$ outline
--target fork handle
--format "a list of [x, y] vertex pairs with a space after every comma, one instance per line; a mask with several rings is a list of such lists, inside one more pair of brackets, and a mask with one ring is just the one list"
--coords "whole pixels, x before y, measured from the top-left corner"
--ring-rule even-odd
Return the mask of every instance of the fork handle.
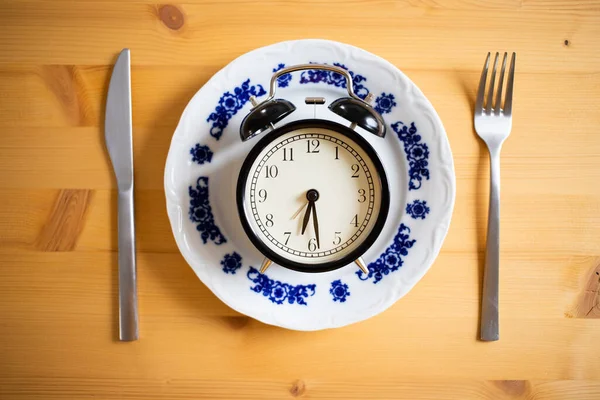
[[488, 217], [488, 228], [487, 232], [485, 265], [482, 300], [481, 323], [481, 340], [486, 341], [497, 341], [499, 338], [499, 319], [498, 306], [499, 284], [499, 270], [500, 216], [500, 145], [494, 149], [490, 148], [490, 193]]

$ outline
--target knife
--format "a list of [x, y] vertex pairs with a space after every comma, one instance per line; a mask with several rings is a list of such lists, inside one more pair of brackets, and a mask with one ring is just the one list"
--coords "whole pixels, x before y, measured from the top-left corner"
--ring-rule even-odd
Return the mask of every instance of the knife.
[[113, 70], [108, 90], [105, 120], [105, 136], [106, 144], [112, 163], [117, 181], [118, 191], [118, 232], [119, 296], [119, 336], [121, 341], [132, 341], [137, 340], [139, 335], [138, 325], [135, 239], [134, 212], [134, 190], [133, 167], [132, 134], [132, 117], [130, 63], [130, 49], [123, 49], [119, 55]]

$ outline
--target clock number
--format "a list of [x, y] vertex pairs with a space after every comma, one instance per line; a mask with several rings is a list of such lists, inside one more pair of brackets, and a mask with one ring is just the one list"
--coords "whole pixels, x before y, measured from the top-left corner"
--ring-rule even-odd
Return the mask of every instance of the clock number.
[[262, 203], [266, 201], [267, 197], [267, 191], [265, 189], [261, 189], [260, 191], [259, 189], [258, 195], [259, 199], [259, 203]]
[[339, 160], [339, 146], [336, 146], [335, 149], [335, 160]]
[[276, 178], [278, 175], [278, 167], [275, 165], [271, 165], [273, 166], [265, 166], [265, 177], [268, 178]]
[[338, 246], [337, 245], [341, 244], [341, 232], [336, 231], [334, 234], [333, 246], [334, 245]]
[[265, 225], [268, 227], [272, 227], [274, 226], [273, 215], [274, 214], [267, 214], [266, 216], [266, 220]]
[[320, 144], [320, 141], [316, 139], [312, 139], [314, 140], [307, 140], [307, 153], [318, 153], [320, 152], [319, 148]]
[[291, 232], [284, 232], [284, 236], [286, 236], [286, 237], [284, 245], [287, 245], [291, 236]]
[[365, 202], [366, 200], [366, 191], [363, 189], [359, 189], [358, 191], [359, 197], [358, 202], [361, 203]]
[[350, 224], [355, 227], [358, 227], [358, 216], [356, 213]]
[[[293, 156], [293, 148], [283, 148], [283, 161], [294, 161]], [[288, 152], [289, 149], [289, 154]]]
[[351, 168], [353, 172], [352, 176], [350, 177], [355, 178], [359, 178], [359, 172], [360, 168], [358, 164], [352, 164]]
[[317, 245], [316, 238], [311, 238], [308, 243], [308, 249], [311, 253], [312, 252], [316, 251], [317, 247]]

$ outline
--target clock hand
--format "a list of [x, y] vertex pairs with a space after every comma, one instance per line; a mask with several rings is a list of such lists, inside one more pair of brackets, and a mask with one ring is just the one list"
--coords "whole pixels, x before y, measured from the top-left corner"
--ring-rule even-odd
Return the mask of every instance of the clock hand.
[[306, 202], [297, 210], [291, 218], [292, 220], [294, 219], [307, 207], [308, 203], [309, 202]]
[[309, 189], [306, 194], [306, 197], [309, 203], [304, 217], [302, 231], [301, 233], [304, 234], [305, 231], [309, 221], [310, 217], [311, 210], [313, 210], [314, 210], [315, 202], [319, 199], [319, 195], [318, 191], [314, 189]]
[[317, 204], [313, 203], [312, 208], [312, 212], [314, 228], [315, 233], [316, 237], [317, 244], [317, 248], [320, 248], [319, 229], [318, 225], [318, 221], [316, 211], [316, 205]]
[[314, 203], [311, 201], [309, 201], [308, 204], [303, 220], [303, 222], [301, 234], [304, 234], [309, 221], [312, 208]]

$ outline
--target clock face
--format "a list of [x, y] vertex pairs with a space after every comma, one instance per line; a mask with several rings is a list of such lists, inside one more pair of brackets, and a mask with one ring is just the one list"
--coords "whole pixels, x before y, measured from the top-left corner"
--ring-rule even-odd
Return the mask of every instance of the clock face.
[[249, 155], [243, 167], [238, 184], [238, 204], [244, 228], [255, 245], [269, 258], [280, 265], [303, 271], [325, 271], [346, 265], [362, 255], [376, 238], [387, 216], [389, 193], [383, 167], [371, 146], [355, 132], [341, 125], [324, 121], [300, 122], [275, 130], [260, 141]]

